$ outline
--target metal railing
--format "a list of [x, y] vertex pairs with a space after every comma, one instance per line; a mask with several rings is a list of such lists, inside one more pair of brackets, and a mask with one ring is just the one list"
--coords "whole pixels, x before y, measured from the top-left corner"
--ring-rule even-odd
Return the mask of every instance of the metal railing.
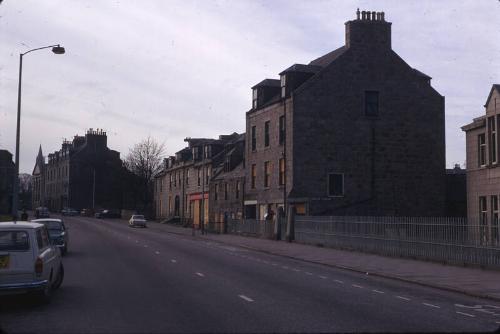
[[227, 233], [248, 236], [263, 238], [272, 238], [274, 233], [274, 224], [272, 221], [249, 219], [239, 220], [233, 219], [229, 219], [228, 224]]
[[313, 216], [295, 216], [295, 239], [300, 242], [335, 248], [355, 250], [384, 255], [416, 258], [456, 264], [469, 264], [500, 268], [500, 241], [498, 228], [472, 222], [468, 222], [465, 218], [427, 217], [373, 217], [329, 216], [325, 217]]

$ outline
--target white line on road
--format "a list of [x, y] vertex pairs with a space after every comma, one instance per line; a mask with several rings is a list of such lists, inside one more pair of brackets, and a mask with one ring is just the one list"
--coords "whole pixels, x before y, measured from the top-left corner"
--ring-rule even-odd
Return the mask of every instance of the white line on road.
[[278, 264], [276, 263], [272, 263], [273, 266], [278, 266]]
[[206, 275], [202, 274], [204, 273], [196, 272], [196, 276], [197, 275], [201, 277], [204, 277]]
[[405, 297], [399, 296], [395, 296], [395, 297], [403, 300], [410, 301], [411, 299]]
[[267, 264], [269, 264], [269, 261], [265, 260], [261, 261]]
[[309, 272], [305, 272], [306, 275], [313, 275], [313, 274]]
[[494, 323], [499, 324], [500, 324], [500, 321], [498, 321]]
[[376, 293], [382, 294], [386, 293], [385, 292], [378, 290], [373, 289], [372, 291]]
[[253, 302], [254, 300], [244, 295], [240, 295], [238, 296], [248, 302]]
[[294, 267], [293, 271], [298, 272], [300, 272], [302, 270], [295, 268]]
[[137, 240], [134, 241], [137, 243], [139, 243], [139, 241]]
[[423, 303], [423, 305], [435, 308], [441, 308], [439, 306], [427, 303]]
[[178, 262], [174, 259], [171, 259], [172, 264], [173, 263], [174, 263]]
[[155, 254], [159, 255], [161, 253], [159, 251], [155, 251]]
[[283, 269], [289, 269], [289, 267], [285, 266], [280, 267]]
[[325, 276], [320, 275], [318, 276], [322, 279], [327, 279], [327, 277]]
[[144, 245], [145, 248], [148, 248], [148, 245]]
[[354, 287], [358, 288], [362, 288], [364, 287], [359, 285], [353, 284], [351, 285]]
[[475, 316], [471, 314], [465, 313], [458, 311], [455, 312], [458, 314], [459, 314], [471, 317], [475, 317]]
[[344, 282], [340, 280], [335, 279], [334, 281], [340, 284], [344, 284]]

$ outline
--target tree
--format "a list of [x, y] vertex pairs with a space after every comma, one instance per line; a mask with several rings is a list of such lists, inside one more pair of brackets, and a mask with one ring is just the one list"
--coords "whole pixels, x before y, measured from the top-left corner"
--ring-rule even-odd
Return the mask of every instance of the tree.
[[154, 139], [149, 136], [137, 144], [130, 150], [125, 160], [125, 166], [130, 172], [137, 176], [138, 182], [135, 190], [139, 192], [142, 204], [142, 210], [147, 211], [152, 210], [153, 196], [154, 177], [161, 169], [165, 151], [164, 143], [159, 143]]

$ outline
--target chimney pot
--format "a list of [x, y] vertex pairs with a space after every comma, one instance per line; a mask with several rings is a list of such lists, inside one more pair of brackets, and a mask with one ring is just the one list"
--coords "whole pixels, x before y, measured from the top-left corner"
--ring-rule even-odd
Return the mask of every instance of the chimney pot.
[[362, 20], [366, 20], [366, 11], [362, 11]]
[[381, 14], [381, 20], [384, 21], [385, 21], [385, 13], [383, 12], [379, 13]]
[[376, 12], [374, 11], [373, 10], [372, 15], [371, 17], [374, 22], [376, 19]]
[[358, 7], [356, 13], [357, 20], [361, 19], [360, 18], [360, 11]]

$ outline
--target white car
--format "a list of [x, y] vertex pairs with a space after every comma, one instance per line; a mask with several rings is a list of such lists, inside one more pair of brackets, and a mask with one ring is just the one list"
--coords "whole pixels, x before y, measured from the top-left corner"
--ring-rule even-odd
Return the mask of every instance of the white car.
[[0, 225], [0, 296], [2, 295], [32, 292], [44, 301], [48, 301], [53, 290], [59, 288], [64, 278], [64, 270], [61, 258], [60, 250], [50, 242], [49, 235], [46, 227], [42, 224], [30, 222], [2, 222]]
[[146, 220], [144, 216], [142, 215], [132, 215], [132, 216], [129, 221], [129, 226], [132, 227], [140, 226], [142, 227], [146, 227]]

